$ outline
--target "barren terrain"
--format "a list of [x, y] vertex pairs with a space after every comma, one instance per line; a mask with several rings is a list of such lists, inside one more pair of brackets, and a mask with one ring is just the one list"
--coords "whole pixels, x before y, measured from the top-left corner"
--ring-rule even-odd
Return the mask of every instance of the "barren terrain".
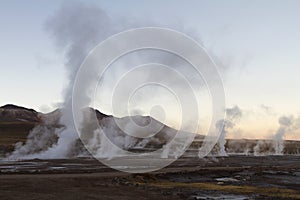
[[231, 156], [219, 158], [207, 158], [203, 159], [183, 157], [168, 167], [155, 172], [144, 174], [130, 174], [121, 172], [108, 168], [96, 160], [84, 158], [76, 159], [52, 160], [8, 161], [2, 161], [0, 167], [1, 171], [0, 180], [0, 199], [7, 199], [120, 199], [222, 199], [300, 199], [300, 156], [267, 156], [263, 157], [243, 156]]

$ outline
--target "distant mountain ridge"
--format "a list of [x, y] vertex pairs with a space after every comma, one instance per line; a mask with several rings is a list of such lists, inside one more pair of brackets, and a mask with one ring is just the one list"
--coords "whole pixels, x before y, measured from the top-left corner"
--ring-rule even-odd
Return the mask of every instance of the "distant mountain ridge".
[[[60, 116], [61, 118], [61, 113], [62, 109], [60, 108], [48, 113], [42, 113], [37, 111], [33, 109], [15, 105], [13, 104], [7, 104], [5, 105], [0, 107], [0, 122], [24, 122], [41, 123], [45, 122], [46, 118], [48, 120], [53, 120], [53, 123], [58, 123]], [[100, 120], [106, 117], [111, 117], [113, 116], [106, 115], [95, 109], [89, 108], [94, 111], [95, 111], [97, 118]]]
[[[10, 104], [8, 104], [0, 107], [0, 156], [13, 151], [17, 142], [21, 142], [25, 143], [28, 138], [29, 133], [36, 127], [59, 128], [64, 125], [60, 125], [60, 117], [61, 119], [63, 109], [57, 109], [49, 113], [43, 113], [35, 111], [36, 110]], [[120, 123], [123, 127], [128, 128], [129, 132], [132, 130], [129, 121], [134, 121], [137, 125], [146, 126], [152, 121], [155, 126], [161, 127], [160, 131], [151, 139], [143, 140], [148, 144], [145, 144], [144, 148], [159, 148], [172, 138], [178, 131], [160, 122], [149, 116], [128, 116], [120, 118], [117, 118], [113, 116], [104, 114], [99, 111], [92, 108], [89, 108], [85, 110], [89, 113], [94, 112], [96, 119], [100, 123], [94, 123], [95, 121], [87, 117], [88, 124], [84, 130], [87, 134], [92, 134], [94, 130], [98, 128], [98, 124], [103, 130], [106, 130], [110, 133], [112, 137], [124, 138], [126, 134], [116, 123]], [[226, 148], [229, 153], [243, 153], [247, 148], [251, 154], [253, 150], [258, 141], [259, 140], [239, 140], [241, 139], [234, 140], [232, 139], [227, 141]], [[300, 152], [300, 145], [299, 141], [285, 141], [285, 153], [295, 154]], [[196, 142], [191, 145], [194, 149], [198, 149], [201, 144], [201, 140], [205, 137], [202, 135], [197, 135], [198, 142]], [[264, 148], [270, 148], [266, 151], [271, 151], [273, 142], [270, 140], [263, 140]], [[137, 139], [137, 143], [141, 142], [141, 139]]]
[[[99, 111], [92, 108], [85, 108], [83, 110], [85, 125], [82, 129], [84, 135], [83, 138], [91, 139], [94, 133], [94, 131], [100, 127], [109, 133], [108, 137], [117, 138], [122, 141], [129, 140], [133, 140], [136, 144], [145, 142], [144, 146], [151, 147], [160, 147], [175, 136], [177, 132], [177, 130], [170, 127], [149, 116], [128, 116], [120, 118], [104, 114]], [[35, 127], [47, 127], [53, 129], [65, 126], [59, 122], [64, 108], [57, 109], [49, 113], [41, 113], [34, 110], [10, 104], [0, 107], [0, 152], [8, 152], [13, 150], [13, 145], [17, 142], [24, 142], [28, 139], [27, 137]], [[155, 133], [151, 139], [143, 139], [136, 137], [142, 134], [146, 135], [150, 133]], [[128, 133], [132, 133], [135, 132], [135, 135], [130, 136]], [[135, 124], [139, 127], [146, 127], [144, 128], [136, 128]], [[52, 136], [56, 137], [54, 131]], [[96, 116], [96, 118], [91, 118], [91, 116]], [[130, 148], [130, 146], [125, 146], [125, 148]], [[150, 124], [151, 122], [151, 126], [146, 126]], [[42, 132], [38, 134], [43, 134]]]
[[[47, 120], [50, 121], [50, 124], [54, 124], [59, 123], [59, 120], [62, 114], [62, 112], [63, 108], [59, 108], [53, 111], [48, 113], [44, 113], [38, 112], [36, 110], [24, 107], [11, 104], [7, 104], [5, 105], [0, 107], [0, 122], [22, 122], [43, 123], [47, 121]], [[155, 123], [162, 123], [153, 118], [149, 116], [142, 116], [138, 115], [134, 116], [128, 116], [120, 118], [115, 117], [111, 115], [107, 115], [100, 112], [99, 110], [91, 108], [88, 108], [88, 111], [93, 112], [95, 112], [95, 114], [98, 120], [101, 120], [105, 118], [114, 118], [117, 120], [123, 120], [128, 121], [132, 120], [139, 125], [143, 126], [147, 125], [152, 119]], [[166, 125], [163, 125], [169, 128], [171, 128]]]
[[[40, 124], [57, 125], [60, 123], [60, 119], [62, 115], [63, 108], [59, 108], [53, 111], [48, 113], [44, 113], [38, 112], [36, 110], [15, 105], [11, 104], [8, 104], [0, 107], [0, 122], [5, 123], [5, 122], [12, 123], [23, 123]], [[99, 110], [91, 108], [87, 108], [88, 113], [94, 112], [97, 119], [100, 123], [100, 126], [109, 126], [108, 121], [116, 121], [124, 123], [128, 123], [134, 121], [137, 125], [142, 126], [147, 126], [151, 121], [155, 124], [163, 127], [163, 130], [168, 130], [172, 132], [176, 131], [176, 130], [168, 126], [149, 116], [142, 116], [138, 115], [134, 116], [127, 116], [120, 118], [115, 117], [111, 115], [107, 115], [100, 112]], [[115, 125], [114, 123], [110, 125]], [[0, 131], [1, 133], [1, 128]]]
[[5, 105], [0, 107], [0, 108], [7, 109], [23, 109], [29, 111], [36, 112], [38, 112], [33, 109], [30, 109], [23, 107], [12, 104], [7, 104]]
[[0, 108], [0, 122], [25, 122], [40, 123], [41, 121], [41, 119], [38, 112], [33, 109], [29, 109], [24, 107], [18, 106], [12, 104], [8, 104], [1, 107]]

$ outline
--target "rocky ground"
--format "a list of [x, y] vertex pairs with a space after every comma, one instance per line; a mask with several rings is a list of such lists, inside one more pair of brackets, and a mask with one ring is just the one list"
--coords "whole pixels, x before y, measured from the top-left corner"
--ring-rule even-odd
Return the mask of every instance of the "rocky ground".
[[[272, 141], [263, 141], [260, 150], [263, 156], [253, 156], [255, 147], [258, 141], [254, 140], [227, 140], [226, 149], [230, 157], [208, 157], [202, 160], [196, 157], [201, 140], [193, 143], [185, 155], [169, 166], [158, 171], [144, 174], [130, 174], [114, 170], [102, 164], [97, 160], [90, 158], [84, 158], [41, 160], [36, 159], [32, 160], [9, 161], [5, 159], [15, 148], [15, 143], [28, 141], [28, 135], [35, 126], [49, 127], [59, 127], [59, 110], [47, 114], [39, 113], [34, 110], [12, 105], [0, 106], [0, 200], [20, 199], [24, 200], [31, 199], [63, 199], [142, 199], [300, 199], [300, 141], [285, 141], [284, 156], [265, 156], [274, 153], [272, 146]], [[104, 122], [104, 118], [112, 118], [96, 112], [97, 118]], [[164, 132], [172, 132], [169, 127], [165, 127]], [[115, 168], [122, 169], [127, 166], [115, 166]], [[131, 158], [131, 162], [138, 163], [138, 161]], [[147, 158], [137, 158], [144, 161], [148, 161]], [[128, 159], [126, 158], [114, 158], [118, 159]], [[158, 159], [156, 163], [162, 161]]]
[[231, 156], [220, 158], [207, 158], [203, 159], [183, 157], [178, 160], [168, 167], [155, 172], [143, 174], [129, 174], [111, 169], [103, 165], [96, 160], [90, 159], [42, 160], [14, 161], [1, 161], [0, 168], [1, 172], [0, 177], [0, 199], [112, 199], [300, 199], [300, 156], [267, 156], [263, 157], [243, 156]]

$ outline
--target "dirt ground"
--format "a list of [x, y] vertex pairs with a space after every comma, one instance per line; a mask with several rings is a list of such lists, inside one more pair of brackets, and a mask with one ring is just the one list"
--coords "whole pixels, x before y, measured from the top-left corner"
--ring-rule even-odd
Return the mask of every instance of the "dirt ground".
[[300, 199], [300, 156], [295, 155], [285, 156], [266, 156], [262, 157], [244, 156], [233, 156], [218, 158], [207, 158], [203, 159], [186, 157], [181, 158], [171, 165], [166, 168], [155, 172], [143, 174], [129, 174], [111, 169], [103, 165], [96, 160], [92, 159], [39, 160], [17, 161], [0, 161], [0, 200], [13, 199], [31, 200], [34, 199], [71, 199], [158, 199], [275, 199]]

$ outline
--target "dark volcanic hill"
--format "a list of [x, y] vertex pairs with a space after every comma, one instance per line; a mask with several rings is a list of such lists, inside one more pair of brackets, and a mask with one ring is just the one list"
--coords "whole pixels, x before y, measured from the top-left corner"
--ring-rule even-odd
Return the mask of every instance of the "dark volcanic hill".
[[[60, 123], [60, 118], [61, 118], [63, 109], [57, 109], [49, 113], [40, 113], [34, 110], [10, 104], [0, 107], [0, 152], [7, 152], [7, 145], [11, 151], [16, 142], [25, 142], [31, 130], [38, 125], [56, 128], [64, 127]], [[147, 142], [150, 146], [161, 145], [165, 144], [168, 139], [172, 138], [177, 134], [177, 130], [167, 126], [151, 117], [147, 116], [137, 116], [118, 118], [110, 115], [106, 115], [92, 108], [83, 109], [83, 111], [89, 115], [94, 112], [98, 123], [93, 123], [89, 116], [84, 118], [87, 120], [87, 126], [82, 129], [86, 135], [91, 136], [96, 129], [100, 126], [104, 130], [108, 131], [112, 137], [125, 138], [127, 134], [122, 131], [128, 128], [128, 132], [136, 131], [138, 136], [144, 130], [142, 129], [137, 130], [132, 127], [132, 120], [139, 126], [147, 126], [151, 121], [151, 127], [146, 130], [144, 134], [148, 134], [148, 132], [154, 131], [159, 129], [159, 132], [151, 140], [147, 140]], [[137, 143], [141, 141], [140, 139], [136, 139]], [[3, 151], [3, 146], [5, 147]]]
[[[140, 144], [144, 148], [143, 150], [151, 148], [159, 148], [176, 135], [178, 131], [148, 116], [136, 116], [117, 118], [113, 116], [104, 114], [92, 108], [83, 109], [83, 111], [89, 115], [83, 119], [87, 120], [87, 125], [81, 129], [85, 134], [83, 139], [90, 139], [93, 135], [95, 130], [100, 127], [109, 133], [108, 137], [118, 138], [119, 142], [131, 139], [135, 140], [135, 144]], [[33, 128], [39, 130], [38, 134], [43, 135], [45, 130], [54, 130], [50, 133], [50, 137], [54, 136], [53, 142], [55, 143], [56, 139], [55, 130], [65, 127], [59, 124], [63, 109], [57, 109], [52, 112], [44, 114], [31, 109], [9, 104], [4, 106], [0, 107], [0, 156], [14, 150], [15, 143], [28, 141], [28, 136]], [[253, 150], [258, 142], [258, 140], [239, 140], [227, 140], [226, 147], [228, 153], [242, 153], [246, 151], [253, 154]], [[285, 141], [285, 153], [298, 153], [300, 150], [299, 141]], [[128, 132], [132, 133], [136, 130], [137, 135], [146, 134], [159, 129], [159, 132], [149, 139], [132, 138], [134, 135], [128, 137], [124, 130], [128, 130]], [[197, 135], [198, 142], [193, 143], [192, 147], [196, 149], [200, 147], [203, 136]], [[132, 127], [132, 120], [137, 125], [144, 127], [151, 123], [150, 128], [145, 130]], [[272, 141], [266, 141], [262, 141], [268, 149], [273, 148]], [[93, 123], [92, 119], [88, 116], [93, 113], [98, 123]], [[120, 147], [129, 149], [133, 146], [126, 146], [120, 146]], [[78, 145], [82, 147], [81, 141], [78, 141]], [[40, 141], [39, 136], [36, 141]], [[137, 145], [133, 147], [139, 147]]]
[[0, 107], [0, 122], [28, 122], [37, 123], [41, 122], [41, 120], [38, 112], [34, 110], [10, 104], [7, 104], [7, 105]]
[[7, 152], [13, 150], [15, 142], [25, 142], [30, 131], [38, 124], [43, 123], [38, 112], [34, 110], [10, 104], [0, 107], [0, 153]]
[[[38, 112], [33, 109], [31, 109], [11, 104], [8, 104], [1, 107], [0, 108], [0, 123], [12, 123], [10, 124], [17, 123], [23, 123], [44, 124], [42, 123], [51, 124], [58, 124], [61, 116], [62, 109], [57, 109], [51, 112], [47, 113], [42, 113]], [[90, 111], [95, 111], [98, 120], [100, 120], [106, 117], [111, 117], [113, 116], [106, 115], [98, 111], [91, 108], [90, 109], [89, 107]]]

